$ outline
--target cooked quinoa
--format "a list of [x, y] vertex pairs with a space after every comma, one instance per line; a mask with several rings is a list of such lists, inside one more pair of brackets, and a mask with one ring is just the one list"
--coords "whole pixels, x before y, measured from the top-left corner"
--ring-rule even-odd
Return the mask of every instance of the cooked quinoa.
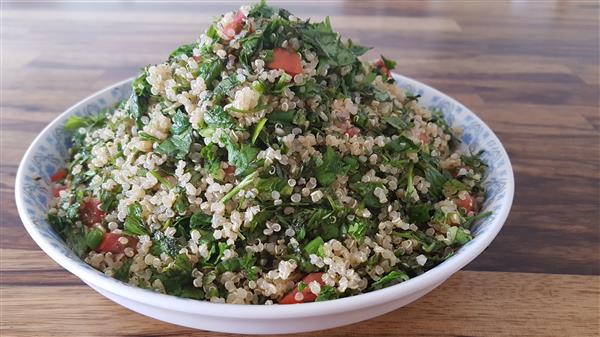
[[341, 40], [328, 21], [314, 23], [297, 18], [285, 10], [269, 7], [264, 2], [222, 15], [196, 42], [177, 48], [164, 63], [147, 66], [133, 82], [131, 98], [93, 116], [70, 118], [64, 128], [73, 135], [68, 165], [52, 177], [54, 197], [47, 218], [71, 248], [94, 268], [131, 285], [173, 295], [215, 302], [257, 304], [296, 303], [350, 296], [390, 286], [423, 273], [441, 263], [472, 238], [469, 228], [476, 219], [489, 215], [477, 213], [485, 195], [481, 183], [485, 168], [478, 155], [458, 151], [458, 132], [445, 123], [441, 111], [431, 111], [417, 104], [419, 97], [399, 89], [390, 73], [395, 63], [383, 57], [371, 63], [357, 59], [369, 49]]

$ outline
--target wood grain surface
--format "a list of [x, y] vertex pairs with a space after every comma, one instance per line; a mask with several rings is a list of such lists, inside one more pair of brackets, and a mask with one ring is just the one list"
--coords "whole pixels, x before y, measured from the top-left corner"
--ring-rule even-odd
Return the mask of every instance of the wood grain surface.
[[[492, 1], [311, 1], [279, 3], [301, 16], [319, 18], [330, 14], [335, 29], [358, 43], [375, 47], [366, 57], [373, 58], [381, 53], [398, 61], [398, 71], [444, 91], [472, 109], [498, 134], [512, 159], [516, 179], [516, 192], [512, 213], [496, 240], [482, 255], [438, 289], [413, 304], [384, 316], [344, 328], [311, 334], [317, 336], [493, 336], [497, 335], [576, 336], [600, 336], [600, 220], [599, 1]], [[190, 330], [143, 317], [106, 300], [49, 259], [27, 235], [18, 216], [14, 200], [14, 178], [21, 158], [28, 145], [44, 126], [73, 103], [106, 86], [135, 74], [141, 66], [162, 61], [176, 46], [193, 41], [215, 16], [240, 5], [232, 2], [85, 2], [81, 1], [1, 2], [1, 42], [0, 137], [1, 147], [0, 170], [0, 334], [7, 336], [92, 336], [110, 335], [177, 336], [181, 335], [218, 336], [222, 335]]]

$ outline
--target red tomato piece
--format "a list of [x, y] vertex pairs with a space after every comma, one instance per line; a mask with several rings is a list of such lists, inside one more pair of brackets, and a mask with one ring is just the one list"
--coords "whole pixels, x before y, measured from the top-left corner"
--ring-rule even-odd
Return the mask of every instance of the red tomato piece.
[[60, 195], [60, 191], [66, 190], [67, 188], [66, 186], [58, 185], [52, 187], [52, 195], [55, 197], [59, 197]]
[[232, 39], [238, 34], [240, 33], [243, 27], [243, 21], [246, 17], [243, 12], [239, 11], [238, 10], [232, 20], [223, 26], [223, 30], [222, 28], [223, 33], [227, 38]]
[[422, 143], [423, 144], [429, 144], [430, 140], [430, 137], [424, 132], [423, 132], [419, 135], [419, 139]]
[[378, 59], [375, 63], [374, 66], [378, 69], [389, 78], [391, 77], [391, 71], [386, 67], [384, 62], [382, 59]]
[[355, 127], [350, 127], [352, 128], [348, 128], [345, 132], [345, 134], [349, 136], [349, 137], [353, 137], [359, 134], [361, 130]]
[[81, 203], [79, 211], [80, 219], [86, 226], [91, 227], [98, 223], [101, 223], [106, 215], [104, 211], [102, 211], [99, 207], [101, 203], [99, 199], [93, 198], [87, 198]]
[[293, 304], [310, 302], [314, 302], [317, 297], [310, 289], [309, 284], [314, 281], [318, 282], [322, 286], [326, 283], [321, 279], [324, 273], [320, 272], [315, 273], [311, 273], [304, 277], [301, 282], [304, 283], [305, 287], [302, 291], [303, 298], [300, 301], [296, 299], [296, 295], [298, 292], [298, 287], [299, 283], [295, 285], [294, 289], [287, 294], [279, 300], [279, 304]]
[[51, 182], [55, 182], [60, 181], [66, 178], [67, 174], [67, 170], [65, 169], [59, 169], [50, 177]]
[[[124, 235], [120, 234], [110, 233], [104, 233], [103, 237], [101, 242], [96, 249], [97, 252], [110, 252], [116, 254], [120, 253], [124, 253], [125, 248], [131, 248], [136, 249], [138, 238], [131, 236]], [[127, 244], [123, 244], [118, 240], [123, 237], [127, 239]]]
[[223, 169], [226, 176], [231, 176], [235, 173], [236, 167], [233, 165], [228, 165], [227, 167]]
[[278, 48], [273, 49], [273, 59], [268, 65], [268, 69], [280, 69], [284, 71], [288, 74], [292, 76], [302, 73], [302, 68], [300, 56], [296, 52]]
[[474, 207], [474, 202], [473, 198], [469, 195], [467, 194], [465, 198], [463, 199], [458, 198], [454, 200], [454, 202], [457, 206], [458, 207], [463, 208], [466, 212], [467, 214], [473, 211]]

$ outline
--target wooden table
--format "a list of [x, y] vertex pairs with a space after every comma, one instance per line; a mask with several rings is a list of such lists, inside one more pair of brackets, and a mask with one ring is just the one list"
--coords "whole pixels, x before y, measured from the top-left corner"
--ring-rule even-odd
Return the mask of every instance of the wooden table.
[[[332, 15], [334, 27], [357, 42], [376, 47], [369, 57], [382, 53], [398, 61], [398, 71], [441, 89], [470, 107], [490, 125], [504, 143], [513, 162], [516, 178], [516, 193], [512, 213], [496, 240], [479, 258], [435, 291], [414, 303], [382, 317], [338, 329], [312, 334], [319, 336], [391, 336], [395, 335], [448, 336], [532, 335], [545, 336], [596, 336], [600, 335], [599, 134], [599, 2], [534, 1], [488, 2], [307, 2], [283, 4], [302, 16]], [[141, 66], [162, 61], [171, 49], [195, 39], [215, 15], [237, 7], [229, 3], [88, 3], [48, 2], [44, 3], [6, 3], [2, 5], [2, 107], [0, 179], [1, 216], [1, 334], [7, 336], [113, 336], [138, 335], [149, 336], [180, 335], [215, 336], [219, 334], [191, 330], [153, 320], [123, 308], [102, 297], [50, 260], [24, 232], [13, 198], [14, 177], [22, 154], [39, 131], [63, 110], [85, 96], [119, 80], [134, 75]]]

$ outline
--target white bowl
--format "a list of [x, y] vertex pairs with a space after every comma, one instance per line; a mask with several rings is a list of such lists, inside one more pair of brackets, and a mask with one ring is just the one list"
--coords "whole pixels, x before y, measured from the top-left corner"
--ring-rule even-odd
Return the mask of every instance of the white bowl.
[[219, 304], [170, 296], [131, 286], [109, 277], [87, 265], [73, 253], [47, 223], [45, 214], [51, 197], [49, 178], [57, 168], [65, 166], [69, 141], [62, 127], [69, 116], [91, 114], [103, 108], [112, 106], [129, 95], [131, 79], [120, 82], [86, 98], [67, 110], [46, 127], [32, 143], [21, 162], [16, 178], [15, 195], [19, 213], [26, 229], [34, 240], [52, 259], [106, 297], [134, 311], [164, 321], [188, 327], [215, 331], [254, 334], [265, 333], [288, 333], [310, 331], [335, 327], [368, 319], [397, 309], [419, 298], [432, 290], [479, 255], [491, 242], [504, 224], [512, 204], [514, 189], [514, 179], [509, 157], [496, 135], [473, 113], [457, 101], [426, 85], [406, 77], [394, 75], [400, 86], [414, 94], [421, 94], [420, 104], [441, 109], [450, 125], [461, 126], [464, 130], [462, 141], [472, 152], [485, 151], [482, 157], [489, 167], [484, 182], [487, 195], [482, 211], [493, 211], [493, 215], [478, 223], [473, 228], [474, 239], [461, 248], [455, 255], [426, 273], [402, 283], [383, 289], [355, 296], [330, 301], [292, 305], [247, 305]]

